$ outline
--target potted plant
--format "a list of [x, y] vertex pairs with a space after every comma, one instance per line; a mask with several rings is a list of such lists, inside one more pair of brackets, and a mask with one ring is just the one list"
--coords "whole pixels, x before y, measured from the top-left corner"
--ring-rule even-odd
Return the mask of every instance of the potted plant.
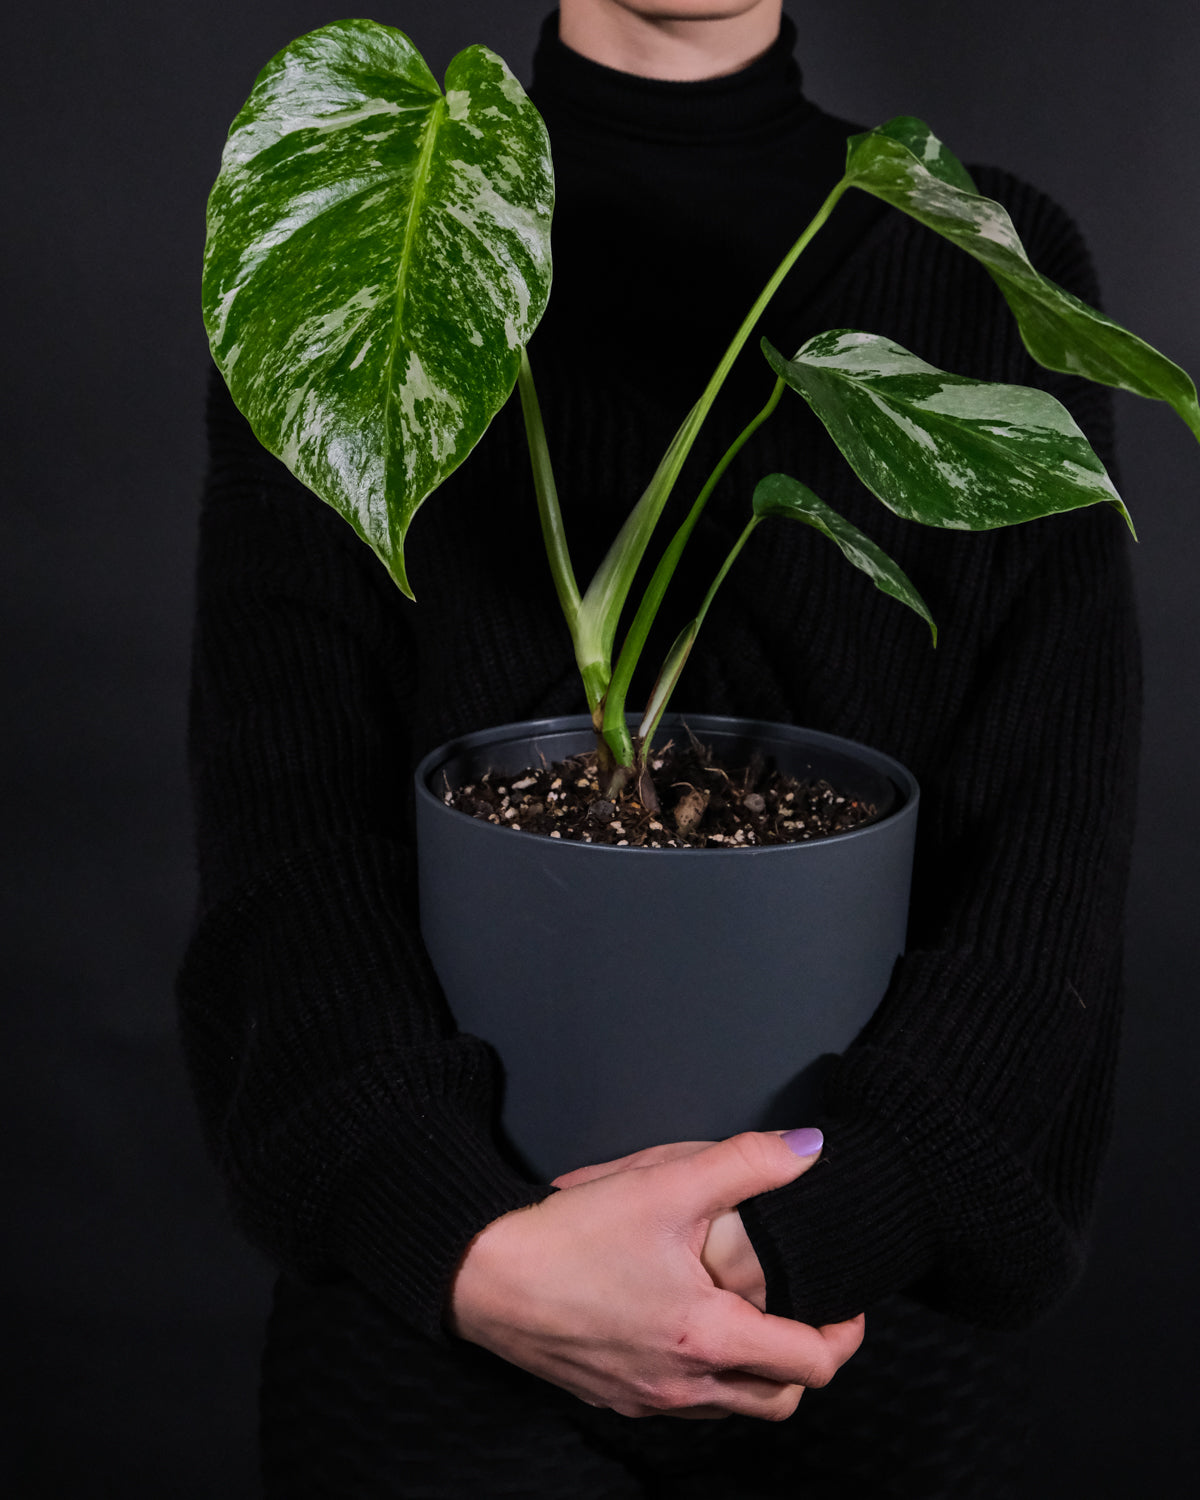
[[[770, 297], [847, 190], [867, 191], [958, 245], [992, 274], [1040, 363], [1169, 401], [1199, 437], [1200, 409], [1189, 377], [1151, 348], [1046, 280], [1030, 264], [1003, 207], [978, 195], [967, 172], [922, 123], [903, 117], [849, 141], [846, 171], [751, 308], [590, 582], [581, 590], [574, 576], [526, 346], [549, 298], [552, 170], [542, 121], [499, 57], [475, 46], [450, 63], [444, 93], [403, 34], [369, 22], [345, 21], [302, 37], [268, 63], [233, 128], [210, 204], [203, 304], [214, 358], [261, 442], [354, 526], [410, 597], [404, 539], [419, 506], [466, 457], [515, 387], [519, 388], [547, 557], [577, 658], [587, 716], [560, 746], [575, 754], [592, 736], [600, 802], [659, 813], [651, 772], [655, 734], [717, 590], [751, 534], [765, 519], [795, 519], [824, 534], [880, 588], [934, 624], [920, 595], [893, 561], [795, 478], [767, 474], [753, 491], [745, 527], [668, 651], [646, 709], [631, 719], [626, 698], [633, 673], [697, 519], [730, 463], [791, 387], [811, 406], [865, 486], [897, 514], [928, 525], [984, 530], [1104, 501], [1126, 512], [1103, 467], [1064, 408], [1043, 392], [946, 375], [886, 338], [843, 328], [816, 335], [789, 358], [764, 341], [767, 398], [759, 414], [736, 435], [666, 546], [639, 601], [630, 594], [690, 449]], [[472, 1007], [497, 987], [455, 972], [453, 892], [496, 910], [501, 892], [523, 892], [531, 946], [513, 957], [511, 916], [501, 945], [475, 944], [512, 962], [504, 1014], [528, 1040], [531, 1071], [545, 1054], [548, 996], [574, 1021], [588, 1001], [545, 966], [547, 924], [563, 924], [568, 971], [594, 985], [601, 1024], [576, 1039], [591, 1067], [597, 1036], [629, 1033], [613, 1016], [621, 968], [635, 1015], [658, 993], [667, 1012], [718, 1010], [728, 976], [705, 1002], [700, 981], [716, 967], [699, 941], [719, 909], [754, 910], [788, 938], [774, 958], [764, 937], [741, 941], [755, 963], [755, 986], [776, 1011], [794, 995], [798, 962], [810, 973], [850, 966], [796, 956], [793, 926], [754, 885], [759, 868], [772, 891], [820, 866], [818, 889], [848, 852], [896, 841], [881, 859], [900, 914], [879, 921], [874, 875], [849, 874], [845, 889], [870, 896], [838, 947], [857, 956], [869, 929], [885, 934], [835, 1035], [814, 1041], [811, 1054], [843, 1047], [878, 1001], [902, 937], [916, 792], [905, 771], [854, 753], [896, 788], [898, 807], [869, 827], [785, 849], [628, 849], [527, 841], [445, 807], [441, 794], [451, 767], [471, 778], [487, 763], [512, 776], [575, 727], [540, 724], [435, 752], [420, 773], [423, 927], [459, 1020], [497, 1041], [510, 1067], [510, 1112], [523, 1106], [515, 1037], [498, 1034]], [[764, 1035], [789, 1072], [764, 1083], [759, 1059], [748, 1066], [756, 1096], [722, 1100], [719, 1120], [679, 1119], [670, 1135], [726, 1133], [740, 1124], [771, 1123], [768, 1100], [789, 1085], [798, 1052], [742, 1012], [738, 1033]], [[553, 860], [580, 871], [583, 912], [599, 922], [615, 971], [578, 959], [593, 948], [563, 903], [574, 877], [555, 872], [550, 896], [532, 896], [506, 865]], [[648, 1142], [667, 1128], [635, 1122], [633, 1138], [580, 1148], [553, 1128], [564, 1155], [548, 1159], [531, 1124], [516, 1135], [545, 1171]], [[676, 949], [664, 941], [662, 911], [687, 913]], [[496, 858], [506, 866], [472, 891], [462, 877]], [[657, 1057], [667, 1042], [639, 1033], [629, 1051]], [[687, 720], [688, 727], [745, 741], [746, 731]], [[590, 882], [606, 869], [616, 889], [605, 899]], [[655, 919], [639, 948], [635, 917], [649, 910]], [[631, 1094], [654, 1102], [647, 1079], [630, 1080]], [[836, 1002], [819, 991], [805, 999], [821, 1014]], [[799, 770], [819, 751], [809, 742], [794, 752]], [[693, 886], [720, 879], [720, 897]], [[813, 899], [791, 891], [788, 912]], [[758, 739], [792, 737], [755, 725]], [[632, 603], [632, 618], [618, 647], [618, 628]], [[858, 769], [840, 772], [853, 796]], [[665, 893], [677, 871], [686, 893]]]

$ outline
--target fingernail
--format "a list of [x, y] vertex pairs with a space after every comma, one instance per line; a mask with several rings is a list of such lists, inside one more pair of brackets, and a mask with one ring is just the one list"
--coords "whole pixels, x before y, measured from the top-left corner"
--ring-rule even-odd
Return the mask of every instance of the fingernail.
[[781, 1139], [796, 1156], [804, 1158], [814, 1156], [821, 1151], [823, 1144], [823, 1133], [817, 1128], [801, 1128], [783, 1132]]

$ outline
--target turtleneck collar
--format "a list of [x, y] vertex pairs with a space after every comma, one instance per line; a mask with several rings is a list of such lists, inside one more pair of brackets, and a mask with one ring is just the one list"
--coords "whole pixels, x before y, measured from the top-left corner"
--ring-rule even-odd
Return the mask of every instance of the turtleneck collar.
[[649, 79], [608, 68], [563, 45], [558, 34], [558, 11], [545, 20], [533, 62], [531, 94], [543, 114], [584, 129], [601, 128], [607, 135], [632, 134], [643, 140], [680, 141], [703, 144], [740, 140], [794, 123], [814, 108], [803, 96], [801, 73], [794, 57], [796, 30], [790, 18], [784, 15], [779, 36], [768, 51], [740, 72], [718, 78], [684, 82]]

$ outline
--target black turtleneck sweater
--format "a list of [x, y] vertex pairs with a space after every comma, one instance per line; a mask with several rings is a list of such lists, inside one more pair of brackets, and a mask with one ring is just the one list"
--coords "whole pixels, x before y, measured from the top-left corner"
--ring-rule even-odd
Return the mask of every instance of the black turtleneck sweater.
[[[557, 184], [554, 230], [555, 275], [551, 304], [530, 349], [534, 360], [543, 344], [583, 342], [604, 377], [635, 389], [639, 400], [652, 402], [670, 437], [684, 400], [698, 394], [758, 292], [844, 172], [847, 136], [858, 128], [824, 114], [805, 98], [793, 52], [795, 29], [787, 18], [773, 48], [750, 67], [732, 76], [683, 85], [618, 74], [555, 44], [552, 16], [544, 32], [531, 91], [552, 136]], [[806, 252], [764, 319], [763, 329], [788, 347], [793, 318], [883, 209], [876, 199], [853, 193]], [[760, 357], [742, 365], [740, 387], [757, 409], [770, 385]]]
[[[1121, 904], [1131, 827], [1137, 667], [1122, 523], [1107, 507], [983, 536], [930, 532], [895, 519], [868, 497], [798, 401], [781, 409], [737, 461], [697, 531], [676, 594], [675, 627], [745, 518], [752, 482], [776, 468], [796, 474], [899, 558], [940, 623], [942, 646], [805, 527], [762, 527], [722, 589], [676, 699], [682, 708], [794, 721], [870, 742], [908, 762], [924, 786], [910, 947], [875, 1018], [832, 1074], [822, 1163], [796, 1184], [744, 1206], [774, 1308], [817, 1322], [848, 1316], [899, 1288], [981, 1324], [1019, 1325], [1047, 1308], [1077, 1275], [1108, 1121], [1118, 1021]], [[519, 416], [511, 407], [413, 525], [409, 552], [418, 605], [408, 606], [353, 533], [265, 454], [214, 379], [200, 553], [192, 735], [201, 889], [199, 920], [178, 982], [184, 1038], [203, 1121], [244, 1230], [281, 1264], [306, 1277], [354, 1276], [417, 1329], [439, 1338], [446, 1286], [467, 1242], [489, 1221], [550, 1191], [513, 1171], [493, 1136], [500, 1063], [483, 1043], [456, 1030], [419, 940], [408, 780], [420, 754], [464, 730], [582, 707], [570, 649], [543, 563]], [[542, 36], [531, 90], [549, 125], [558, 175], [554, 296], [531, 350], [579, 573], [597, 559], [761, 283], [840, 174], [846, 131], [803, 98], [787, 23], [779, 44], [741, 75], [702, 84], [658, 83], [610, 73]], [[764, 323], [784, 349], [822, 327], [853, 326], [890, 336], [944, 369], [1047, 386], [1066, 401], [1104, 455], [1111, 445], [1105, 394], [1033, 368], [997, 292], [978, 267], [922, 229], [864, 199], [842, 204]], [[1057, 208], [1014, 179], [980, 170], [980, 189], [1007, 202], [1037, 266], [1086, 299], [1096, 292], [1077, 234]], [[703, 473], [772, 381], [751, 347], [697, 459]]]

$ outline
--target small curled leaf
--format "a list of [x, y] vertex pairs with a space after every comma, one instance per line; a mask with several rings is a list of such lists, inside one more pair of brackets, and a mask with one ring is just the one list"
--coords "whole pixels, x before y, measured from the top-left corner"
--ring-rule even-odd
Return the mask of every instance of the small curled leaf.
[[812, 527], [833, 542], [848, 561], [868, 576], [878, 589], [908, 606], [929, 624], [934, 646], [937, 642], [937, 627], [921, 596], [901, 568], [855, 526], [833, 510], [809, 488], [788, 475], [778, 473], [765, 476], [755, 488], [752, 503], [755, 517], [780, 517], [801, 522]]

